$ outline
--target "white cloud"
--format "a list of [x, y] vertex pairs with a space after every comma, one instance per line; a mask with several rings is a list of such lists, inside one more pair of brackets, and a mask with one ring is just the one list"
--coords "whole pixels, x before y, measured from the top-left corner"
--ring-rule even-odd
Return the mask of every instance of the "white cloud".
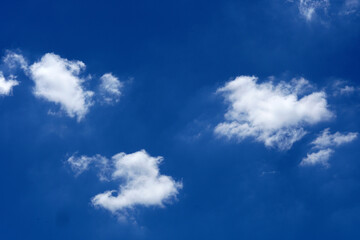
[[100, 94], [101, 94], [104, 101], [104, 102], [109, 103], [118, 102], [121, 95], [121, 90], [123, 86], [123, 83], [119, 81], [117, 77], [114, 76], [110, 73], [106, 73], [100, 78], [101, 82], [100, 87]]
[[307, 157], [303, 159], [301, 163], [299, 164], [302, 166], [310, 166], [319, 164], [324, 166], [327, 167], [329, 166], [328, 161], [330, 157], [334, 152], [332, 149], [328, 148], [327, 149], [323, 149], [313, 153], [309, 154], [307, 154]]
[[347, 134], [343, 134], [338, 132], [331, 134], [329, 128], [327, 128], [311, 143], [314, 149], [320, 149], [316, 152], [308, 153], [306, 158], [304, 158], [300, 164], [302, 166], [316, 165], [319, 164], [324, 166], [329, 167], [328, 161], [331, 155], [335, 152], [332, 148], [337, 147], [346, 143], [349, 143], [353, 141], [357, 138], [358, 133], [352, 132]]
[[18, 66], [20, 66], [21, 69], [25, 71], [27, 71], [28, 67], [28, 64], [24, 57], [20, 54], [15, 53], [10, 51], [8, 51], [6, 55], [3, 59], [3, 61], [7, 66], [7, 67], [11, 68], [15, 68]]
[[86, 115], [92, 103], [91, 99], [93, 94], [93, 92], [85, 90], [82, 84], [85, 80], [79, 76], [81, 71], [85, 69], [85, 64], [80, 61], [70, 61], [52, 53], [47, 53], [42, 57], [40, 61], [36, 62], [29, 67], [29, 72], [30, 76], [35, 83], [34, 94], [38, 97], [42, 98], [46, 100], [60, 105], [62, 110], [64, 110], [71, 118], [76, 116], [79, 121]]
[[338, 146], [351, 142], [357, 138], [358, 133], [354, 132], [351, 132], [347, 134], [344, 134], [337, 132], [333, 134], [330, 134], [329, 128], [326, 128], [312, 143], [315, 148], [324, 148], [334, 146]]
[[68, 162], [73, 166], [74, 165], [75, 172], [81, 172], [88, 168], [92, 162], [98, 162], [100, 158], [102, 162], [107, 162], [100, 167], [106, 167], [108, 172], [111, 171], [111, 178], [113, 181], [121, 179], [121, 183], [118, 190], [112, 190], [99, 194], [92, 198], [93, 205], [104, 208], [114, 213], [118, 213], [137, 206], [164, 206], [165, 202], [175, 197], [180, 189], [182, 188], [182, 184], [173, 180], [170, 176], [160, 174], [159, 165], [163, 158], [151, 156], [144, 150], [130, 154], [122, 153], [117, 154], [112, 157], [112, 161], [108, 160], [104, 161], [104, 157], [98, 155], [91, 157], [82, 156], [78, 158], [74, 157], [69, 158]]
[[316, 13], [316, 11], [321, 10], [326, 12], [330, 4], [328, 0], [299, 0], [299, 6], [298, 6], [300, 14], [308, 21], [311, 21], [313, 17]]
[[225, 136], [229, 138], [234, 137], [241, 140], [247, 137], [252, 137], [270, 147], [276, 147], [281, 150], [285, 150], [291, 148], [292, 144], [302, 138], [306, 132], [304, 126], [313, 124], [330, 119], [332, 114], [327, 107], [326, 97], [324, 92], [316, 92], [300, 97], [310, 86], [307, 80], [302, 78], [293, 80], [289, 83], [282, 82], [276, 85], [271, 82], [257, 84], [258, 78], [253, 76], [239, 76], [234, 80], [229, 82], [223, 87], [216, 91], [222, 93], [229, 105], [229, 107], [225, 115], [226, 121], [217, 125], [215, 129], [215, 133], [221, 136]]
[[4, 78], [3, 72], [0, 71], [0, 95], [10, 95], [12, 92], [13, 87], [18, 85], [20, 83], [14, 79], [17, 79], [12, 75], [10, 75], [8, 80]]

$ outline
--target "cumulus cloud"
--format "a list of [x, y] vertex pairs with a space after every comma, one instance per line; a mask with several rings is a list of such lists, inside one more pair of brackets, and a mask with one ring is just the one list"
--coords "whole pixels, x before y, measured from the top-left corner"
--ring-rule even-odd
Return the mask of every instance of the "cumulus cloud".
[[326, 12], [330, 4], [328, 0], [300, 0], [299, 2], [299, 6], [298, 6], [300, 14], [308, 21], [311, 21], [316, 12], [317, 11], [321, 10]]
[[282, 82], [276, 85], [273, 82], [257, 83], [258, 78], [253, 76], [240, 76], [229, 82], [223, 87], [216, 91], [222, 94], [229, 105], [228, 109], [225, 115], [225, 121], [217, 125], [215, 129], [216, 134], [230, 138], [234, 137], [240, 140], [251, 137], [269, 147], [275, 147], [281, 150], [287, 150], [297, 141], [303, 137], [306, 133], [304, 126], [313, 124], [330, 119], [333, 115], [328, 109], [325, 92], [314, 92], [307, 95], [303, 95], [306, 91], [311, 86], [308, 81], [302, 78], [298, 79], [294, 79], [289, 83]]
[[123, 86], [123, 83], [119, 81], [117, 77], [114, 76], [110, 73], [105, 73], [100, 79], [101, 83], [100, 84], [100, 93], [102, 97], [104, 102], [110, 104], [116, 102], [118, 102], [120, 97], [122, 93], [121, 90]]
[[16, 77], [12, 75], [11, 76], [10, 74], [9, 79], [5, 79], [3, 72], [0, 71], [0, 95], [5, 95], [7, 96], [11, 94], [12, 92], [13, 87], [18, 85], [20, 83], [14, 79], [16, 79]]
[[91, 99], [94, 92], [85, 90], [83, 83], [85, 79], [80, 77], [80, 73], [85, 69], [85, 64], [80, 61], [72, 61], [62, 58], [58, 55], [51, 53], [47, 53], [37, 62], [36, 62], [29, 67], [29, 72], [30, 76], [35, 83], [34, 92], [35, 96], [60, 105], [62, 110], [64, 110], [71, 118], [76, 116], [79, 121], [87, 114], [92, 103]]
[[[89, 111], [90, 107], [98, 101], [99, 102], [110, 104], [118, 102], [122, 93], [123, 83], [111, 73], [103, 74], [100, 78], [100, 83], [96, 93], [100, 97], [95, 99], [93, 91], [87, 90], [84, 84], [89, 77], [84, 78], [82, 76], [86, 67], [82, 61], [73, 60], [69, 60], [53, 53], [47, 53], [43, 55], [39, 61], [29, 64], [22, 54], [11, 51], [6, 51], [6, 55], [2, 59], [3, 63], [0, 67], [2, 67], [8, 71], [12, 72], [19, 68], [24, 72], [26, 76], [33, 80], [35, 84], [33, 90], [34, 96], [59, 105], [61, 110], [71, 117], [76, 117], [78, 121], [82, 120]], [[12, 74], [5, 78], [3, 72], [0, 70], [0, 95], [10, 95], [13, 87], [20, 83], [16, 81], [16, 77]], [[49, 110], [49, 114], [58, 115], [55, 111]]]
[[332, 148], [354, 141], [357, 137], [358, 133], [352, 132], [345, 134], [338, 132], [331, 134], [329, 128], [323, 130], [321, 134], [311, 143], [313, 145], [313, 149], [317, 149], [317, 151], [312, 153], [308, 153], [306, 158], [304, 158], [300, 164], [302, 166], [316, 165], [318, 164], [327, 167], [329, 166], [328, 161], [331, 155], [335, 152]]
[[160, 174], [159, 165], [163, 159], [162, 157], [152, 157], [144, 150], [142, 150], [131, 154], [121, 153], [115, 155], [109, 160], [99, 155], [92, 157], [83, 156], [79, 157], [72, 156], [67, 161], [78, 174], [89, 168], [90, 164], [100, 162], [107, 162], [100, 167], [106, 167], [106, 171], [110, 172], [111, 180], [116, 181], [120, 180], [119, 190], [112, 190], [106, 191], [97, 195], [92, 198], [92, 202], [94, 206], [101, 207], [115, 213], [123, 212], [136, 206], [164, 206], [165, 202], [175, 197], [182, 186], [181, 182], [177, 182], [169, 176]]

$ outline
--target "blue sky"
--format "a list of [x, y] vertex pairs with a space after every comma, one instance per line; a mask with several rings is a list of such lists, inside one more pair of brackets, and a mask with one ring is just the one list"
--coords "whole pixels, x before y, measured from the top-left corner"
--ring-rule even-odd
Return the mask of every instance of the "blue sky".
[[358, 133], [360, 129], [360, 2], [356, 0], [190, 1], [3, 1], [0, 16], [1, 39], [0, 90], [0, 212], [0, 239], [359, 239], [360, 207], [360, 155]]

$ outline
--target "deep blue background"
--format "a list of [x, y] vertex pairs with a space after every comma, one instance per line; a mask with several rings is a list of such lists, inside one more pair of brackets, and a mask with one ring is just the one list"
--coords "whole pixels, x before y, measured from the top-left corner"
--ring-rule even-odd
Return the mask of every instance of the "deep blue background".
[[[337, 149], [330, 161], [331, 168], [299, 168], [298, 164], [310, 148], [309, 144], [320, 130], [330, 126], [332, 131], [360, 131], [360, 103], [359, 93], [349, 96], [333, 96], [331, 85], [336, 79], [348, 80], [348, 84], [359, 86], [360, 66], [360, 18], [355, 16], [343, 17], [332, 15], [325, 18], [326, 24], [317, 19], [307, 23], [299, 14], [296, 4], [280, 0], [264, 1], [165, 0], [161, 1], [47, 1], [1, 1], [0, 16], [0, 49], [4, 55], [6, 49], [19, 50], [32, 62], [40, 58], [44, 53], [53, 52], [63, 57], [83, 61], [94, 78], [86, 84], [93, 90], [98, 83], [97, 78], [106, 72], [111, 72], [127, 83], [120, 103], [114, 106], [95, 105], [81, 123], [65, 116], [59, 117], [47, 115], [49, 109], [58, 109], [52, 104], [35, 98], [31, 92], [34, 83], [19, 72], [20, 85], [14, 88], [13, 96], [0, 98], [0, 239], [360, 239], [360, 157], [359, 140]], [[272, 75], [283, 80], [303, 76], [328, 93], [328, 100], [337, 116], [334, 120], [311, 127], [310, 133], [286, 152], [267, 149], [262, 144], [247, 140], [240, 143], [216, 138], [213, 133], [214, 126], [221, 121], [226, 108], [221, 97], [214, 94], [217, 88], [236, 75], [256, 75], [263, 79]], [[177, 200], [163, 209], [154, 207], [136, 209], [133, 214], [138, 224], [120, 223], [105, 210], [93, 208], [90, 204], [90, 197], [106, 190], [117, 188], [116, 183], [100, 183], [92, 170], [76, 178], [63, 162], [74, 152], [87, 155], [99, 153], [108, 157], [123, 151], [129, 153], [145, 148], [153, 156], [165, 156], [160, 172], [183, 181], [184, 187]]]

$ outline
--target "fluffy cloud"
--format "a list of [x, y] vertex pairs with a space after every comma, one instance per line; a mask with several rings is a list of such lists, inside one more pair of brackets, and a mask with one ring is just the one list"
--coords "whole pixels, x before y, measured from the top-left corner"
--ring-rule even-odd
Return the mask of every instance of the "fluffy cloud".
[[118, 80], [118, 78], [117, 78], [110, 73], [105, 73], [100, 79], [101, 82], [100, 87], [100, 93], [105, 103], [109, 103], [110, 104], [114, 102], [118, 102], [121, 95], [121, 90], [123, 86], [123, 83]]
[[344, 144], [349, 143], [353, 141], [357, 138], [358, 133], [352, 132], [347, 134], [343, 134], [338, 132], [331, 134], [329, 128], [327, 128], [311, 143], [314, 149], [319, 149], [315, 152], [307, 154], [307, 157], [303, 159], [300, 165], [302, 166], [315, 165], [319, 164], [327, 167], [329, 166], [328, 161], [330, 157], [334, 152], [333, 147], [337, 147]]
[[170, 176], [160, 174], [159, 165], [163, 158], [151, 156], [144, 150], [130, 154], [120, 153], [115, 155], [109, 160], [99, 155], [92, 157], [69, 157], [68, 162], [76, 172], [87, 170], [92, 162], [107, 162], [101, 168], [105, 167], [110, 176], [112, 181], [122, 180], [118, 190], [110, 190], [92, 197], [92, 202], [94, 206], [102, 207], [114, 213], [118, 213], [139, 205], [146, 206], [164, 206], [164, 202], [173, 198], [178, 194], [178, 190], [182, 188], [182, 184], [173, 180]]
[[70, 61], [52, 53], [47, 53], [42, 57], [40, 61], [36, 62], [29, 67], [29, 72], [30, 76], [35, 83], [34, 93], [37, 97], [59, 104], [64, 111], [71, 117], [76, 117], [79, 121], [86, 115], [92, 103], [91, 99], [93, 94], [93, 92], [85, 90], [82, 84], [85, 80], [79, 76], [81, 71], [85, 69], [85, 64], [80, 61]]
[[[2, 58], [5, 68], [11, 71], [17, 68], [22, 69], [26, 76], [30, 77], [34, 81], [35, 85], [33, 92], [36, 97], [40, 98], [59, 105], [62, 111], [71, 117], [76, 117], [79, 122], [89, 111], [90, 107], [98, 100], [109, 104], [118, 102], [122, 92], [123, 83], [118, 80], [115, 76], [110, 73], [106, 73], [100, 78], [100, 82], [97, 94], [101, 97], [94, 99], [94, 92], [86, 89], [84, 83], [86, 79], [81, 77], [86, 67], [82, 61], [73, 61], [63, 58], [53, 53], [47, 53], [38, 61], [32, 64], [28, 64], [27, 60], [20, 54], [8, 50], [6, 56]], [[0, 95], [9, 95], [13, 87], [19, 84], [14, 75], [10, 75], [7, 81], [0, 70]]]
[[300, 0], [299, 3], [299, 11], [302, 16], [305, 17], [306, 20], [310, 21], [316, 13], [317, 9], [318, 10], [326, 11], [330, 4], [328, 0]]
[[326, 97], [324, 92], [314, 92], [308, 95], [302, 95], [311, 87], [308, 81], [302, 78], [293, 80], [289, 83], [282, 82], [276, 85], [271, 82], [257, 84], [258, 78], [253, 76], [239, 76], [234, 80], [229, 82], [223, 87], [216, 91], [222, 94], [229, 105], [228, 109], [225, 115], [225, 122], [219, 123], [215, 129], [215, 133], [221, 136], [225, 136], [229, 138], [234, 137], [241, 140], [247, 137], [253, 137], [257, 141], [262, 142], [269, 147], [276, 147], [281, 150], [286, 150], [291, 148], [292, 144], [303, 137], [306, 132], [304, 126], [313, 124], [330, 119], [332, 114], [327, 107]]
[[0, 70], [0, 95], [10, 95], [14, 86], [16, 86], [20, 83], [14, 79], [17, 79], [14, 76], [10, 75], [8, 80], [6, 79], [5, 78], [2, 72]]

